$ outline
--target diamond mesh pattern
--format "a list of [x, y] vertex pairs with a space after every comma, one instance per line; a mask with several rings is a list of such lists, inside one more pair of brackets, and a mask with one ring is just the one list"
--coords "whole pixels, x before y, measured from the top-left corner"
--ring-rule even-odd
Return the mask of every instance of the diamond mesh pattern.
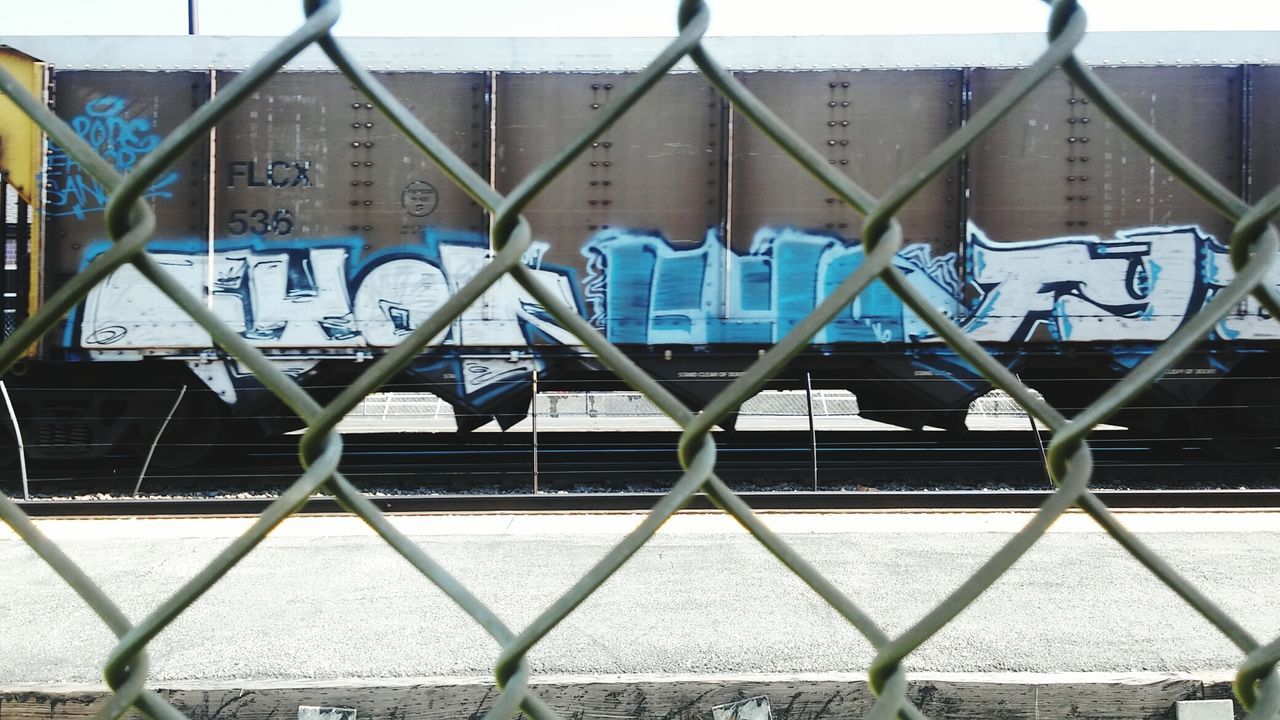
[[[147, 687], [147, 644], [316, 491], [330, 492], [493, 636], [503, 648], [494, 672], [502, 692], [485, 717], [506, 718], [519, 711], [537, 719], [557, 716], [530, 688], [526, 653], [621, 566], [696, 492], [705, 492], [878, 649], [868, 675], [878, 698], [867, 718], [925, 717], [908, 699], [903, 659], [955, 617], [1021, 557], [1063, 512], [1077, 506], [1090, 515], [1122, 546], [1239, 647], [1243, 655], [1234, 690], [1253, 720], [1280, 715], [1280, 638], [1262, 644], [1129, 532], [1088, 489], [1093, 459], [1086, 439], [1093, 428], [1152, 384], [1250, 292], [1278, 319], [1280, 298], [1260, 282], [1280, 247], [1280, 237], [1267, 223], [1280, 209], [1280, 187], [1251, 206], [1229, 192], [1146, 125], [1072, 53], [1085, 35], [1086, 15], [1074, 0], [1054, 0], [1045, 48], [1039, 58], [878, 199], [830, 166], [708, 54], [701, 44], [710, 14], [701, 0], [682, 0], [678, 12], [679, 35], [571, 144], [503, 196], [453, 154], [328, 33], [341, 14], [337, 0], [304, 0], [308, 20], [183, 123], [127, 176], [121, 176], [35, 98], [0, 71], [0, 86], [53, 140], [112, 192], [106, 218], [113, 247], [57, 292], [0, 346], [0, 369], [6, 370], [104, 277], [129, 262], [205, 328], [219, 346], [251, 371], [309, 425], [298, 447], [305, 473], [210, 564], [136, 625], [9, 499], [0, 494], [0, 515], [89, 605], [120, 640], [105, 661], [104, 675], [113, 692], [97, 713], [99, 720], [116, 720], [133, 706], [155, 719], [180, 720], [185, 716]], [[493, 260], [402, 343], [378, 359], [340, 396], [323, 407], [169, 276], [143, 252], [156, 220], [141, 195], [179, 156], [295, 55], [314, 43], [391, 121], [492, 215]], [[527, 628], [513, 630], [393, 525], [338, 470], [343, 440], [333, 429], [340, 419], [400, 370], [488, 288], [506, 274], [515, 279], [606, 365], [684, 429], [677, 451], [685, 473], [642, 523]], [[892, 637], [767, 527], [717, 476], [713, 426], [770, 379], [873, 280], [882, 280], [957, 353], [1054, 433], [1047, 455], [1056, 490], [1026, 525], [950, 595], [905, 632]], [[864, 216], [865, 261], [827, 299], [698, 414], [691, 411], [539, 283], [520, 261], [533, 236], [520, 211], [593, 141], [686, 55], [744, 116], [845, 202]], [[1041, 399], [920, 295], [890, 262], [903, 243], [894, 213], [1058, 66], [1141, 147], [1235, 224], [1229, 243], [1236, 278], [1125, 378], [1076, 416], [1069, 419]]]

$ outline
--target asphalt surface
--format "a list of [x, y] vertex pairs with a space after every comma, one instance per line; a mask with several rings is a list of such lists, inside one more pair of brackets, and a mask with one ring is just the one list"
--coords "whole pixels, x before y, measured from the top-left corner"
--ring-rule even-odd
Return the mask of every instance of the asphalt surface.
[[[499, 647], [442, 594], [360, 524], [345, 518], [303, 518], [290, 520], [150, 644], [153, 681], [473, 677], [490, 675]], [[535, 647], [529, 658], [535, 673], [572, 675], [856, 672], [867, 668], [873, 649], [847, 623], [739, 528], [716, 515], [677, 517], [596, 593]], [[1084, 517], [1062, 519], [1025, 558], [950, 625], [909, 657], [909, 670], [934, 672], [1204, 672], [1231, 668], [1243, 658], [1238, 650]], [[1027, 516], [1003, 513], [914, 515], [864, 513], [841, 515], [769, 515], [767, 521], [890, 633], [901, 632], [930, 609], [1000, 546]], [[514, 628], [523, 628], [636, 523], [635, 515], [410, 517], [397, 520], [406, 533]], [[1280, 514], [1127, 514], [1121, 516], [1170, 562], [1262, 640], [1280, 633]], [[97, 683], [111, 635], [81, 601], [17, 538], [0, 528], [0, 683]], [[226, 520], [41, 520], [41, 525], [135, 620], [143, 616], [210, 560], [248, 521]]]

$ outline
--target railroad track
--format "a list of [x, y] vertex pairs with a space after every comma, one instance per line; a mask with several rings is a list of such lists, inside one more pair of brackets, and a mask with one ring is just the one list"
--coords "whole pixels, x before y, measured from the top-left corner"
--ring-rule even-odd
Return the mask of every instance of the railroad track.
[[[1038, 487], [1046, 483], [1043, 461], [1034, 436], [1027, 432], [977, 432], [960, 435], [937, 433], [858, 431], [820, 433], [817, 440], [819, 489], [844, 489], [869, 485], [880, 489]], [[461, 436], [450, 434], [387, 434], [346, 436], [342, 471], [362, 488], [467, 493], [481, 486], [508, 493], [532, 488], [534, 452], [528, 433], [480, 433]], [[669, 486], [680, 474], [675, 454], [679, 435], [673, 432], [598, 433], [594, 432], [542, 433], [537, 454], [539, 479], [544, 489], [651, 490]], [[1136, 437], [1126, 433], [1101, 433], [1094, 437], [1095, 487], [1193, 487], [1273, 484], [1280, 475], [1280, 458], [1245, 464], [1222, 461], [1188, 439]], [[233, 488], [237, 491], [272, 490], [293, 481], [299, 472], [295, 438], [278, 438], [274, 441], [224, 446], [195, 467], [176, 469], [151, 468], [144, 480], [146, 492], [160, 494]], [[717, 472], [743, 489], [774, 489], [812, 486], [813, 456], [807, 431], [717, 433]], [[142, 461], [126, 453], [98, 460], [29, 463], [33, 489], [50, 494], [71, 495], [132, 490]]]
[[[863, 491], [841, 492], [743, 492], [739, 496], [757, 511], [785, 511], [913, 510], [918, 511], [1015, 510], [1035, 509], [1051, 494], [1046, 490], [1011, 490], [1007, 491]], [[386, 513], [589, 512], [646, 512], [662, 497], [662, 493], [541, 493], [485, 495], [473, 494], [370, 496], [370, 501]], [[124, 499], [45, 499], [17, 502], [24, 512], [35, 517], [90, 517], [253, 516], [263, 512], [274, 498], [208, 498]], [[1103, 490], [1093, 491], [1112, 509], [1202, 510], [1207, 509], [1265, 510], [1280, 507], [1280, 489], [1208, 490]], [[347, 512], [334, 499], [318, 496], [309, 500], [300, 512], [308, 514], [334, 514]], [[708, 496], [696, 494], [687, 505], [688, 510], [709, 510], [715, 507]]]

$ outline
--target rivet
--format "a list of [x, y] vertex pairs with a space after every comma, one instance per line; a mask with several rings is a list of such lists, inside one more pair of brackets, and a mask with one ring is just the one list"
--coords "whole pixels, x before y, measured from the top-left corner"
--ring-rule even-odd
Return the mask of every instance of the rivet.
[[1083, 183], [1083, 181], [1088, 181], [1088, 176], [1081, 176], [1080, 179]]
[[368, 231], [373, 229], [371, 225], [365, 225], [361, 227], [363, 230]]
[[373, 127], [373, 123], [371, 122], [366, 122], [364, 126], [366, 128], [371, 128]]
[[355, 148], [361, 147], [359, 146], [361, 145], [357, 140], [356, 142], [352, 142], [352, 146]]
[[599, 181], [593, 180], [592, 179], [589, 183], [590, 186], [597, 186], [599, 183]]
[[371, 206], [372, 205], [372, 201], [370, 200], [365, 200], [364, 202], [363, 200], [363, 205], [367, 206]]
[[598, 83], [595, 83], [591, 84], [591, 89], [594, 90], [599, 90], [600, 88], [600, 84]]
[[1072, 97], [1067, 100], [1068, 104], [1076, 104], [1077, 102], [1077, 98]]
[[1075, 162], [1077, 158], [1075, 157], [1077, 156], [1069, 156], [1066, 158], [1068, 162]]
[[827, 223], [825, 227], [828, 229], [834, 229], [835, 225], [832, 223]]
[[605, 167], [610, 167], [612, 163], [609, 161], [605, 161], [601, 164]]
[[842, 146], [847, 146], [849, 141], [847, 139], [843, 139], [838, 142]]
[[355, 129], [359, 129], [361, 126], [361, 124], [359, 123], [353, 123], [352, 126]]
[[849, 121], [845, 120], [843, 121], [841, 121], [840, 124], [842, 126], [847, 126], [849, 125]]
[[593, 103], [590, 105], [591, 109], [599, 109], [600, 105], [599, 103]]
[[589, 205], [594, 206], [598, 204], [597, 200], [592, 199], [588, 201]]
[[610, 205], [611, 201], [606, 199], [601, 201], [601, 205], [606, 206]]
[[842, 88], [846, 88], [850, 87], [850, 83], [847, 81], [845, 81], [841, 83]]
[[830, 81], [832, 82], [829, 82], [829, 87], [833, 89], [837, 87], [838, 87], [838, 83], [834, 81]]
[[357, 180], [353, 180], [349, 183], [353, 186], [357, 186], [361, 183]]
[[363, 106], [367, 109], [372, 109], [373, 107], [372, 103], [368, 102], [366, 102]]
[[612, 144], [610, 141], [606, 141], [602, 143], [603, 147], [607, 149], [611, 148]]
[[840, 103], [841, 107], [849, 107], [850, 104], [849, 101], [843, 101]]
[[365, 186], [371, 186], [373, 185], [373, 181], [369, 180], [364, 181], [364, 183]]
[[1073, 182], [1077, 179], [1076, 178], [1075, 176], [1069, 176], [1065, 179], [1069, 182]]
[[1089, 142], [1089, 138], [1087, 137], [1082, 137], [1078, 140], [1082, 143], [1087, 143]]
[[591, 231], [597, 230], [598, 226], [594, 224], [590, 224], [587, 226], [589, 230], [593, 230]]
[[832, 139], [828, 139], [827, 143], [830, 147], [836, 145], [836, 140]]
[[[359, 102], [355, 102], [353, 103], [352, 104], [352, 108], [355, 109], [359, 109], [361, 106]], [[351, 229], [355, 229], [354, 227]]]
[[611, 83], [607, 83], [603, 85], [605, 90], [609, 90], [613, 89], [613, 85]]
[[592, 167], [595, 167], [599, 165], [599, 161], [590, 161], [589, 165]]
[[375, 164], [371, 161], [367, 161], [363, 164], [367, 167], [371, 167]]
[[607, 180], [602, 181], [602, 183], [603, 186], [609, 186], [611, 185], [611, 181]]
[[837, 121], [831, 120], [833, 121], [828, 121], [828, 126], [833, 127], [837, 126]]
[[1079, 119], [1082, 124], [1086, 124], [1090, 122], [1090, 118], [1086, 117], [1084, 117], [1079, 118]]
[[351, 225], [350, 227], [349, 225], [349, 230], [353, 232], [359, 230], [359, 226], [357, 225]]
[[356, 200], [351, 200], [349, 205], [356, 206], [360, 203]]
[[831, 101], [828, 103], [829, 107], [833, 108], [837, 106], [837, 104], [835, 101]]
[[[848, 160], [846, 159], [841, 159], [839, 164], [846, 165], [848, 164]], [[950, 198], [947, 199], [950, 200]]]
[[365, 147], [370, 148], [371, 148], [375, 145], [372, 141], [368, 141], [364, 143]]
[[353, 161], [351, 164], [352, 167], [358, 167], [360, 166], [360, 162], [358, 161]]
[[1069, 124], [1074, 124], [1077, 122], [1077, 118], [1073, 117], [1067, 119]]

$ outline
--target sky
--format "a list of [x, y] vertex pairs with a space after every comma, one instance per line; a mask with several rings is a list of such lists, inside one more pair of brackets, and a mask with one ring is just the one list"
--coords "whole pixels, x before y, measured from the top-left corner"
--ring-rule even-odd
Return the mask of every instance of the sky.
[[[336, 33], [340, 36], [486, 37], [525, 36], [666, 36], [674, 33], [676, 0], [347, 0]], [[1048, 8], [1038, 0], [819, 0], [708, 0], [712, 16], [711, 35], [830, 35], [1043, 32]], [[0, 0], [0, 35], [171, 35], [187, 33], [187, 0]], [[1093, 31], [1188, 30], [1280, 30], [1280, 1], [1260, 0], [1081, 0]], [[200, 35], [283, 35], [301, 23], [301, 0], [196, 0]]]

